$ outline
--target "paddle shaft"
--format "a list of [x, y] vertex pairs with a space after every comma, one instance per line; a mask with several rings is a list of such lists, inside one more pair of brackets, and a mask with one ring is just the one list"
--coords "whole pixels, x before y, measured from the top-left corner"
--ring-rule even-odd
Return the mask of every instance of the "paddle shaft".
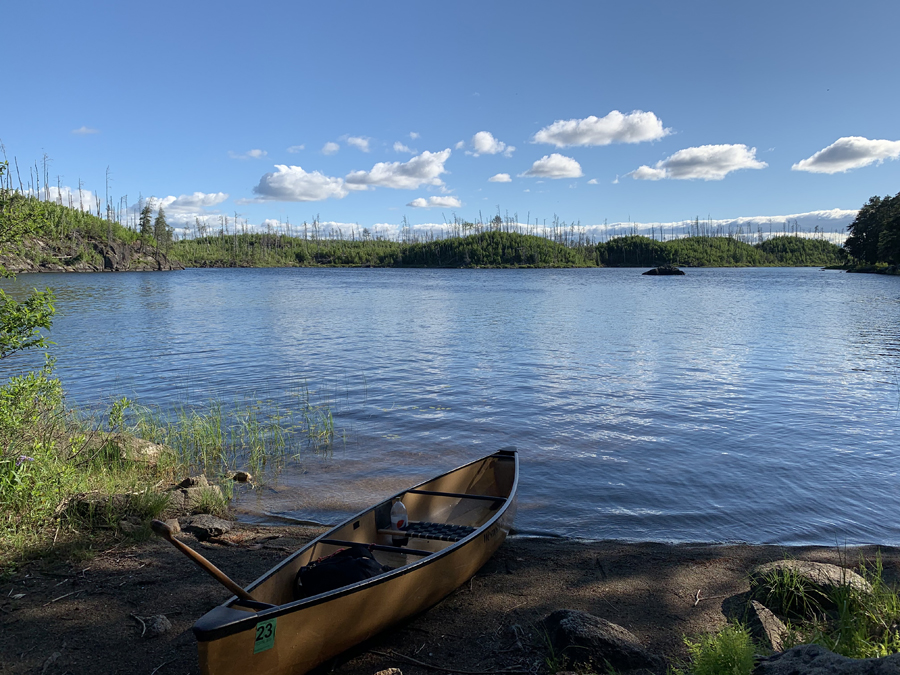
[[204, 557], [183, 543], [173, 537], [171, 529], [163, 521], [153, 520], [150, 525], [154, 533], [168, 541], [234, 594], [241, 599], [256, 602], [258, 601]]

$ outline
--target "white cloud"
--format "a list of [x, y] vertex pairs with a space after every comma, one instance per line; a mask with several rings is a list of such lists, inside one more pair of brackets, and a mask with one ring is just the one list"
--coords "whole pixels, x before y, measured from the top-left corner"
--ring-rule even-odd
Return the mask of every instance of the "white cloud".
[[682, 180], [690, 179], [715, 180], [722, 180], [728, 173], [742, 169], [761, 169], [769, 166], [764, 162], [759, 161], [755, 158], [756, 148], [748, 148], [744, 144], [722, 145], [707, 145], [680, 150], [664, 160], [658, 161], [654, 167], [644, 165], [630, 173], [634, 179], [643, 180], [677, 179]]
[[85, 126], [72, 130], [71, 134], [82, 135], [87, 135], [100, 134], [99, 130]]
[[393, 145], [393, 150], [398, 153], [400, 152], [412, 154], [415, 154], [416, 151], [411, 149], [400, 141], [396, 141]]
[[221, 192], [215, 193], [209, 193], [195, 192], [190, 195], [180, 195], [179, 197], [169, 196], [161, 199], [158, 203], [164, 206], [165, 210], [175, 212], [183, 212], [191, 213], [218, 205], [228, 199], [229, 195]]
[[368, 153], [370, 150], [370, 139], [362, 137], [351, 137], [346, 137], [347, 144], [355, 147], [364, 152]]
[[582, 119], [559, 120], [537, 132], [531, 142], [552, 144], [558, 147], [573, 146], [600, 146], [615, 143], [636, 143], [659, 139], [671, 133], [670, 129], [664, 128], [661, 121], [654, 113], [637, 110], [627, 114], [623, 114], [617, 110], [613, 110], [603, 118], [592, 116]]
[[479, 131], [472, 137], [471, 142], [474, 152], [468, 153], [477, 157], [482, 154], [498, 154], [502, 152], [505, 156], [510, 157], [515, 150], [515, 146], [509, 146], [495, 137], [489, 131]]
[[509, 173], [499, 173], [487, 179], [490, 182], [500, 182], [505, 183], [512, 182]]
[[554, 153], [534, 162], [533, 167], [519, 176], [542, 177], [557, 179], [564, 178], [572, 178], [579, 177], [583, 175], [580, 164], [574, 159], [557, 153]]
[[463, 149], [465, 146], [465, 141], [460, 140], [456, 143], [454, 147], [458, 150]]
[[598, 183], [597, 179], [590, 179], [587, 183], [590, 185], [597, 185]]
[[371, 171], [358, 171], [352, 172], [346, 176], [345, 180], [349, 189], [364, 189], [368, 186], [386, 187], [398, 189], [415, 189], [423, 185], [430, 185], [439, 186], [444, 184], [438, 176], [446, 172], [444, 165], [452, 151], [448, 148], [442, 151], [433, 153], [426, 151], [404, 163], [398, 162], [382, 162], [375, 164]]
[[268, 154], [267, 151], [259, 149], [252, 149], [244, 153], [237, 153], [233, 151], [229, 151], [228, 154], [232, 159], [238, 159], [242, 160], [251, 159], [259, 159], [264, 157]]
[[301, 151], [305, 149], [305, 145], [300, 144], [302, 145], [297, 145], [291, 146], [287, 148], [287, 152], [293, 154], [299, 153]]
[[412, 140], [415, 140], [419, 138], [420, 136], [421, 135], [417, 132], [411, 132], [410, 131], [409, 136]]
[[322, 148], [321, 152], [326, 155], [330, 155], [334, 154], [338, 152], [340, 148], [339, 144], [332, 142], [327, 142]]
[[253, 192], [266, 200], [287, 201], [320, 201], [331, 197], [339, 199], [345, 197], [348, 193], [348, 188], [344, 183], [343, 179], [327, 176], [317, 171], [307, 172], [298, 166], [275, 165], [276, 172], [268, 173], [261, 177], [258, 185], [253, 188]]
[[436, 207], [451, 208], [459, 208], [463, 205], [458, 198], [453, 196], [430, 196], [427, 200], [420, 197], [407, 204], [407, 206], [418, 208], [432, 208]]
[[841, 138], [829, 146], [817, 152], [812, 156], [793, 165], [791, 170], [831, 174], [864, 167], [874, 163], [881, 163], [886, 159], [897, 159], [900, 155], [900, 141], [878, 140], [872, 140], [861, 137], [855, 136]]

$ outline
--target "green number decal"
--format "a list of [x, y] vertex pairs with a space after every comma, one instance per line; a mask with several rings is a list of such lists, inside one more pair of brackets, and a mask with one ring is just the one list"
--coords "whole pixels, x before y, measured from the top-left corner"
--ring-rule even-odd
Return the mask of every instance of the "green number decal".
[[271, 649], [274, 645], [276, 629], [276, 623], [277, 619], [274, 618], [269, 620], [258, 623], [255, 630], [256, 634], [254, 648], [254, 654]]

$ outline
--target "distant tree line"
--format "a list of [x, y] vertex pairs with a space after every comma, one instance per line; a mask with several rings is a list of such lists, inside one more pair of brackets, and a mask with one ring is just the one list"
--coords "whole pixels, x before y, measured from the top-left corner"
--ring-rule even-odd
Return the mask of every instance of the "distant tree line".
[[850, 256], [863, 263], [873, 265], [879, 263], [896, 264], [900, 263], [900, 192], [893, 197], [887, 196], [883, 198], [877, 196], [871, 197], [860, 210], [856, 218], [848, 227], [849, 235], [844, 245]]

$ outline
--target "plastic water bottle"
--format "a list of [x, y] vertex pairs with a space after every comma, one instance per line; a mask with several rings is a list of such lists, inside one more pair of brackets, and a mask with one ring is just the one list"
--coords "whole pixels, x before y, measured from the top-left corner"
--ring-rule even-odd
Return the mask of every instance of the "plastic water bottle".
[[[402, 531], [408, 529], [408, 515], [406, 506], [399, 500], [393, 504], [391, 511], [391, 530]], [[393, 536], [392, 540], [394, 546], [405, 546], [408, 542], [408, 537]]]

